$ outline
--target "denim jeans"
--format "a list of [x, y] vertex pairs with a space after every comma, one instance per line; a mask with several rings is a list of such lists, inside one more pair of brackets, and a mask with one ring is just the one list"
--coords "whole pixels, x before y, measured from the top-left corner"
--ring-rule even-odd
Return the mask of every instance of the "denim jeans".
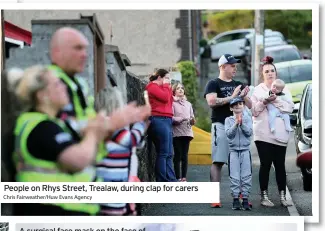
[[149, 137], [152, 141], [155, 147], [157, 155], [156, 162], [156, 182], [175, 182], [177, 181], [174, 170], [173, 165], [173, 147], [172, 124], [172, 118], [161, 116], [151, 116], [150, 119], [151, 123], [148, 132]]

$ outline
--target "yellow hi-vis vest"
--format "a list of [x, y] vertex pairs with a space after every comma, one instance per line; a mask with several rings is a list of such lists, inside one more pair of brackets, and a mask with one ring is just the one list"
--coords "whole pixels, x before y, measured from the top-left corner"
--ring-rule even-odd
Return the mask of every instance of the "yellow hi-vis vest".
[[[75, 79], [81, 87], [81, 89], [87, 105], [85, 109], [83, 109], [80, 99], [77, 92], [78, 87], [70, 77], [59, 67], [55, 65], [50, 65], [48, 68], [49, 70], [54, 71], [57, 77], [61, 79], [67, 86], [71, 91], [72, 93], [72, 103], [74, 107], [76, 113], [76, 117], [77, 121], [82, 121], [87, 120], [96, 116], [96, 112], [94, 108], [94, 97], [90, 95], [89, 89], [87, 85], [87, 83], [83, 78], [79, 77], [75, 77]], [[104, 142], [99, 142], [98, 154], [95, 160], [99, 161], [107, 155], [107, 152], [105, 148]]]
[[55, 65], [51, 65], [47, 68], [50, 70], [54, 72], [58, 78], [59, 77], [67, 86], [71, 91], [72, 93], [72, 102], [76, 113], [76, 117], [78, 120], [87, 119], [90, 117], [94, 117], [96, 115], [96, 111], [94, 109], [94, 97], [90, 95], [89, 89], [87, 85], [87, 83], [83, 78], [79, 77], [75, 77], [75, 79], [81, 87], [81, 89], [87, 104], [86, 109], [83, 109], [77, 91], [78, 87], [72, 79], [59, 67]]
[[[30, 154], [27, 148], [27, 141], [28, 137], [34, 128], [42, 121], [52, 121], [59, 125], [65, 131], [69, 132], [65, 125], [61, 120], [49, 118], [46, 114], [35, 112], [28, 112], [20, 115], [17, 120], [14, 133], [15, 137], [15, 148], [13, 156], [17, 171], [16, 178], [16, 182], [92, 182], [96, 177], [96, 173], [95, 168], [90, 167], [81, 172], [73, 174], [66, 173], [61, 170], [56, 162], [39, 159]], [[99, 211], [100, 208], [98, 204], [93, 204], [87, 203], [83, 204], [71, 203], [50, 203], [53, 205], [60, 207], [65, 210], [69, 211], [82, 212], [92, 215], [96, 215]]]

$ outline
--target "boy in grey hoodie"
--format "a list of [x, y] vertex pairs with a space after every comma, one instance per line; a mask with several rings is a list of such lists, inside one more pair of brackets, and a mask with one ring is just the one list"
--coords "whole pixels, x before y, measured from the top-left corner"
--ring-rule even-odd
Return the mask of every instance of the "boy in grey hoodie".
[[[231, 183], [231, 190], [233, 198], [233, 210], [239, 210], [242, 208], [245, 210], [250, 210], [251, 208], [250, 204], [248, 200], [249, 195], [252, 183], [252, 173], [251, 156], [250, 149], [251, 137], [253, 132], [252, 127], [252, 119], [248, 113], [243, 109], [245, 108], [244, 101], [241, 97], [236, 97], [230, 101], [230, 110], [233, 111], [233, 116], [227, 117], [225, 120], [225, 128], [226, 134], [229, 144], [230, 151], [229, 156], [228, 162], [230, 179]], [[239, 198], [241, 193], [243, 199], [241, 205]]]

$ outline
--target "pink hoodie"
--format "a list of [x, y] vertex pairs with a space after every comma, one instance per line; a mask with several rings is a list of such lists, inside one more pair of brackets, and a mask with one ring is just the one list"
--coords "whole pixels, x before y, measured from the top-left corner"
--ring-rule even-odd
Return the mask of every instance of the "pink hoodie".
[[[268, 114], [267, 110], [266, 105], [263, 104], [263, 100], [268, 96], [269, 88], [263, 83], [262, 83], [255, 87], [253, 93], [251, 97], [252, 103], [252, 109], [251, 109], [253, 117], [253, 125], [254, 141], [262, 141], [282, 146], [286, 146], [289, 139], [289, 133], [285, 129], [284, 121], [281, 118], [277, 117], [275, 123], [276, 124], [275, 129], [275, 134], [273, 134], [270, 130], [268, 120]], [[278, 98], [272, 102], [281, 112], [292, 113], [294, 108], [294, 104], [292, 101], [292, 97], [288, 89], [285, 87], [283, 91], [287, 97], [291, 101], [287, 102]], [[275, 136], [276, 135], [281, 138], [284, 142], [280, 142]]]
[[184, 136], [193, 137], [193, 132], [192, 127], [189, 122], [190, 121], [182, 121], [183, 118], [189, 119], [194, 116], [192, 105], [190, 102], [185, 99], [178, 99], [174, 98], [174, 101], [172, 107], [174, 115], [172, 119], [173, 121], [173, 137], [179, 137]]

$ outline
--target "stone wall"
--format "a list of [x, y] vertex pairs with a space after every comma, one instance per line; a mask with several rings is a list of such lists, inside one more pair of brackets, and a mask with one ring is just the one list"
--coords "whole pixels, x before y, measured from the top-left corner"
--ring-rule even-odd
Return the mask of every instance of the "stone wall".
[[[155, 169], [156, 153], [153, 146], [152, 142], [148, 139], [148, 135], [145, 139], [146, 143], [145, 147], [139, 150], [138, 151], [139, 160], [140, 160], [139, 176], [141, 180], [147, 182], [151, 182], [155, 181]], [[143, 94], [145, 87], [148, 82], [146, 80], [142, 80], [133, 74], [129, 72], [126, 73], [127, 91], [127, 96], [128, 102], [135, 101], [142, 105], [145, 105]]]
[[126, 72], [126, 67], [124, 63], [118, 48], [117, 46], [109, 45], [105, 45], [106, 68], [108, 72], [108, 69], [113, 76], [116, 81], [117, 87], [122, 91], [124, 99], [124, 102], [127, 102], [127, 93]]
[[[124, 54], [122, 55], [119, 51], [119, 47], [111, 45], [106, 45], [105, 47], [106, 55], [106, 62], [107, 68], [113, 76], [118, 88], [122, 91], [123, 95], [125, 98], [125, 102], [135, 101], [139, 104], [143, 105], [145, 103], [144, 100], [143, 94], [145, 87], [148, 82], [146, 80], [142, 79], [130, 72], [126, 70], [126, 66], [130, 64], [125, 64], [125, 60], [129, 62], [128, 57]], [[139, 159], [139, 177], [142, 181], [146, 182], [150, 182], [155, 181], [155, 166], [156, 154], [154, 149], [150, 141], [147, 136], [145, 139], [145, 146], [137, 150], [137, 152]], [[108, 80], [106, 84], [111, 84]]]
[[[49, 23], [48, 22], [36, 21], [32, 23], [32, 47], [24, 47], [23, 49], [17, 48], [10, 49], [10, 57], [6, 61], [6, 68], [16, 67], [25, 68], [37, 64], [49, 64], [51, 63], [49, 55], [49, 46], [50, 40], [54, 32], [59, 28], [65, 26], [69, 26], [77, 29], [83, 33], [88, 40], [90, 44], [93, 44], [93, 33], [90, 29], [87, 18], [82, 20], [70, 20], [69, 24], [69, 20], [59, 21], [53, 20], [53, 22]], [[89, 85], [92, 95], [94, 92], [94, 47], [90, 45], [88, 51], [88, 60], [84, 72], [79, 75], [85, 78]]]

